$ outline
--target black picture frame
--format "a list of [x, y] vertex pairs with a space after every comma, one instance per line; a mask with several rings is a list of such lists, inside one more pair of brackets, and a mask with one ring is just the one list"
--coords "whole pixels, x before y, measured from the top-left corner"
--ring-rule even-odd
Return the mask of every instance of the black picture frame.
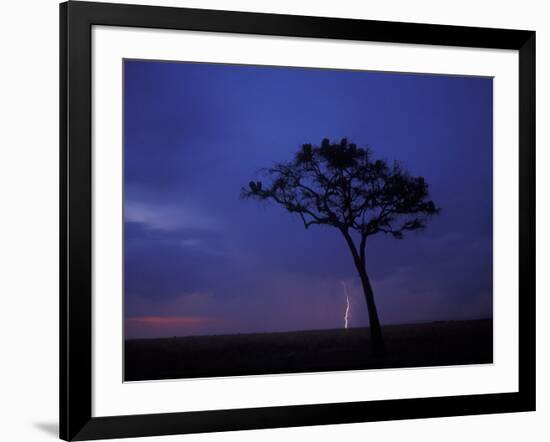
[[[60, 5], [60, 391], [60, 437], [65, 440], [83, 440], [329, 424], [527, 411], [535, 409], [535, 31], [529, 31], [360, 20], [144, 6], [70, 1]], [[92, 417], [92, 138], [91, 30], [93, 25], [204, 31], [301, 37], [517, 50], [519, 54], [519, 386], [519, 392], [354, 402], [122, 416]]]

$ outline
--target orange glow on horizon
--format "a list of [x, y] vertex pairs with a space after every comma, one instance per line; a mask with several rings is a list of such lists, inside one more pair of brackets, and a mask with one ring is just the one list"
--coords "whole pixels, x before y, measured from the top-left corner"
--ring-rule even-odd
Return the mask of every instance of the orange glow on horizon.
[[133, 317], [127, 318], [128, 322], [138, 325], [161, 326], [191, 326], [189, 327], [223, 322], [223, 320], [219, 318], [204, 316], [144, 316], [140, 317]]

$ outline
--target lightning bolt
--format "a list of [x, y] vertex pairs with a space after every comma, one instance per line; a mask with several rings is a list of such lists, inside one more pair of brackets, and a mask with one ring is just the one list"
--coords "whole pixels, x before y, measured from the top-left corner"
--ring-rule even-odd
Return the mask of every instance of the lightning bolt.
[[349, 323], [350, 309], [350, 305], [349, 296], [346, 285], [344, 281], [341, 281], [346, 299], [346, 307], [344, 317], [344, 328], [348, 330]]

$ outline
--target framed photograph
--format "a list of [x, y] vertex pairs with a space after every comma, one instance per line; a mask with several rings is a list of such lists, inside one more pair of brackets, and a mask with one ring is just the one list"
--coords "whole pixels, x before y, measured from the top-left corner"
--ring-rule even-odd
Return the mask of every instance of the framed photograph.
[[535, 410], [535, 32], [528, 31], [67, 1], [60, 6], [60, 232], [60, 438], [82, 440], [525, 411]]

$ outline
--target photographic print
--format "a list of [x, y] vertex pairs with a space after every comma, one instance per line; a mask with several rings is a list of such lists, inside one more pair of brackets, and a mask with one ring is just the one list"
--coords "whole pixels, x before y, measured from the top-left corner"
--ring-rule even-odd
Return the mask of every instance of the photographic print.
[[492, 225], [493, 78], [486, 77], [164, 61], [126, 59], [124, 63], [124, 381], [482, 364], [493, 362]]

